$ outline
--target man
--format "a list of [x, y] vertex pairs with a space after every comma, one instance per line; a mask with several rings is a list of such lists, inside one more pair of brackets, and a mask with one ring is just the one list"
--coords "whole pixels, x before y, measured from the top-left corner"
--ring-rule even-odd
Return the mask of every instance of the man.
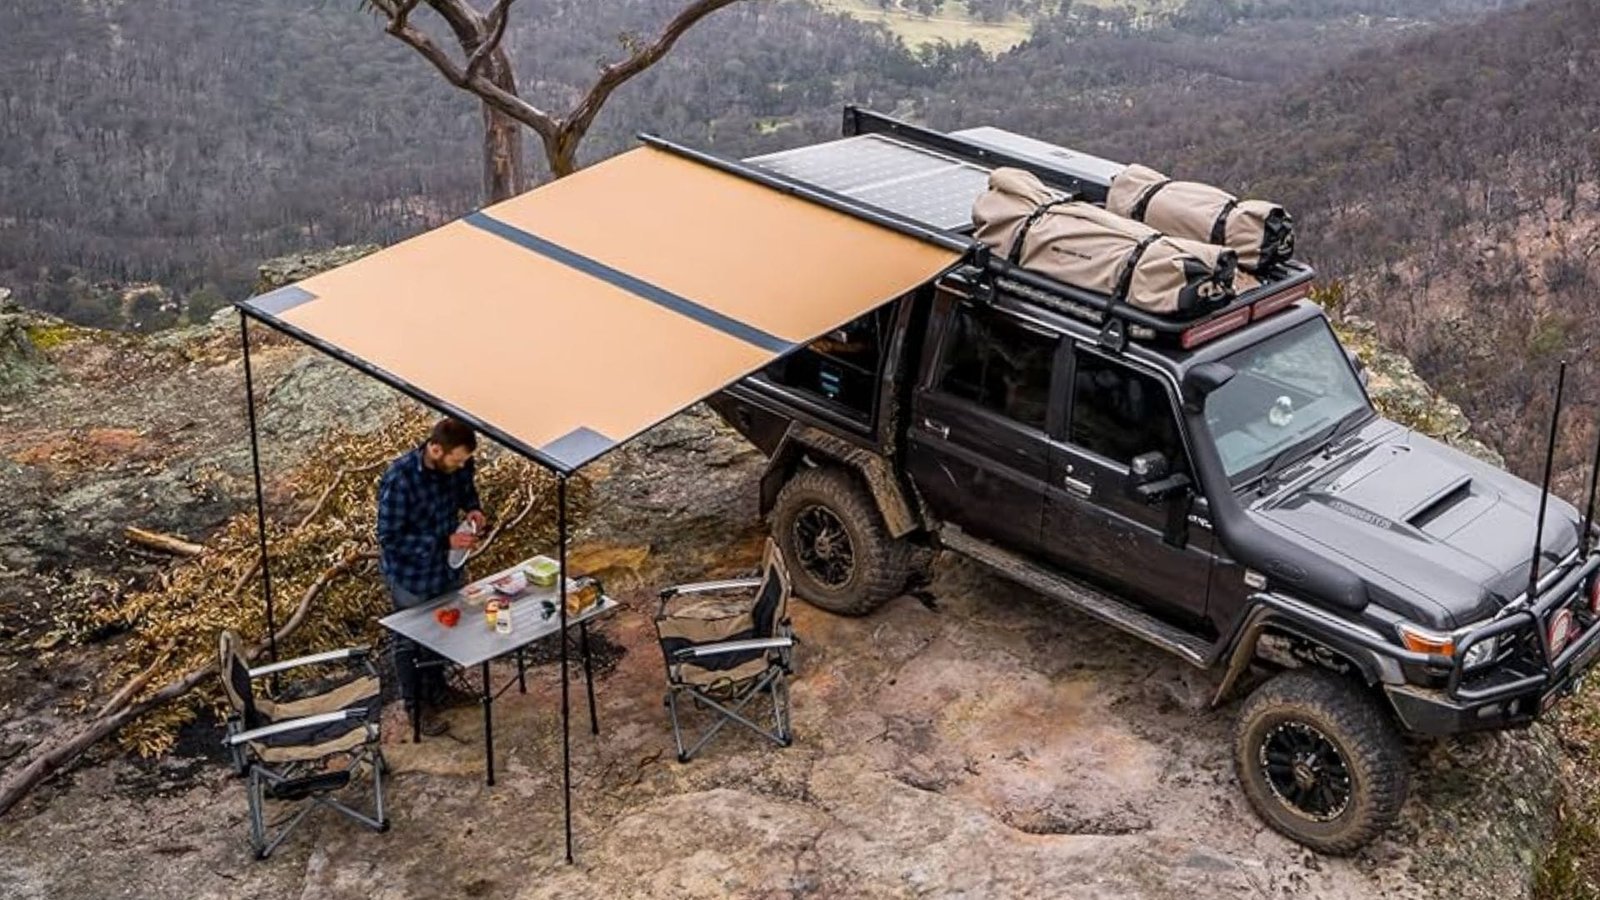
[[[426, 442], [396, 459], [383, 474], [378, 491], [377, 535], [380, 548], [380, 567], [396, 610], [415, 607], [462, 585], [466, 569], [449, 566], [449, 551], [473, 549], [487, 528], [474, 481], [475, 434], [469, 426], [452, 418], [444, 418], [434, 425]], [[412, 641], [395, 636], [393, 657], [403, 699], [413, 714], [420, 714], [412, 690], [419, 685], [423, 699], [436, 699], [443, 689], [442, 670], [437, 666], [417, 668], [422, 652]], [[442, 722], [424, 717], [423, 732], [434, 736], [444, 730]], [[462, 515], [476, 526], [476, 534], [456, 533]]]

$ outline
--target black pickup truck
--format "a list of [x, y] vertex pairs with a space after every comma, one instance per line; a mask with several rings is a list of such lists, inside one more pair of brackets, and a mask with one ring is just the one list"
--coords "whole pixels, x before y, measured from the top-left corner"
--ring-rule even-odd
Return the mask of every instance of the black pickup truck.
[[[902, 592], [938, 549], [951, 550], [1216, 674], [1219, 706], [1243, 683], [1258, 683], [1239, 713], [1234, 757], [1241, 786], [1266, 823], [1319, 852], [1351, 853], [1392, 823], [1407, 795], [1409, 776], [1401, 735], [1438, 736], [1527, 725], [1571, 691], [1600, 654], [1600, 561], [1574, 507], [1550, 497], [1535, 579], [1533, 546], [1541, 489], [1378, 415], [1368, 400], [1359, 361], [1342, 349], [1321, 309], [1307, 299], [1312, 270], [1296, 262], [1203, 320], [1165, 322], [983, 256], [827, 335], [717, 396], [711, 406], [771, 458], [761, 485], [762, 509], [792, 566], [797, 594], [824, 609], [860, 616]], [[862, 140], [941, 157], [961, 166], [1018, 165], [1091, 197], [1113, 164], [989, 128], [945, 136], [853, 109], [846, 112], [846, 140], [749, 162], [854, 201], [837, 172], [860, 173], [848, 160]], [[961, 233], [949, 212], [971, 202], [972, 181], [945, 198], [953, 182], [942, 176], [919, 192], [878, 198], [876, 209]]]

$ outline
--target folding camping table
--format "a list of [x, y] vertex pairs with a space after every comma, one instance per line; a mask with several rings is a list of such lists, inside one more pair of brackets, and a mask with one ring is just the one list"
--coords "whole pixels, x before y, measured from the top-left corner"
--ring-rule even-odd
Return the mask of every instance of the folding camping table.
[[[411, 640], [460, 668], [480, 667], [487, 785], [495, 784], [492, 703], [514, 684], [526, 694], [525, 648], [536, 641], [561, 633], [562, 620], [554, 606], [563, 602], [558, 584], [542, 587], [530, 583], [524, 591], [512, 598], [512, 632], [503, 635], [485, 621], [482, 602], [474, 607], [460, 588], [442, 595], [425, 604], [399, 611], [380, 620], [381, 625], [398, 635]], [[580, 635], [580, 649], [587, 689], [592, 734], [598, 734], [592, 669], [588, 638], [588, 621], [616, 610], [618, 603], [608, 596], [602, 596], [591, 608], [566, 620], [567, 626], [577, 625]], [[513, 655], [517, 663], [517, 676], [496, 689], [491, 681], [490, 662]], [[453, 605], [461, 610], [461, 618], [454, 627], [446, 627], [435, 618], [435, 610]], [[420, 742], [420, 709], [412, 708], [413, 742]], [[474, 583], [486, 584], [521, 567], [522, 563]], [[413, 695], [420, 705], [420, 692], [413, 683]], [[544, 602], [552, 604], [549, 616], [544, 614]], [[493, 595], [498, 602], [507, 602], [505, 595]], [[574, 582], [567, 580], [569, 592]]]

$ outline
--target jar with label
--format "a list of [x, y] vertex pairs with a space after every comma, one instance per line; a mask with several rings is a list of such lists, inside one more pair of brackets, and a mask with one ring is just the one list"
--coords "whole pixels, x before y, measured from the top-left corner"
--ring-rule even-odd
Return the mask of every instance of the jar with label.
[[497, 627], [498, 621], [498, 614], [500, 606], [500, 601], [496, 600], [489, 600], [484, 608], [487, 625], [492, 628]]
[[512, 633], [512, 604], [509, 602], [502, 602], [499, 607], [495, 623], [495, 628], [498, 634], [506, 635]]

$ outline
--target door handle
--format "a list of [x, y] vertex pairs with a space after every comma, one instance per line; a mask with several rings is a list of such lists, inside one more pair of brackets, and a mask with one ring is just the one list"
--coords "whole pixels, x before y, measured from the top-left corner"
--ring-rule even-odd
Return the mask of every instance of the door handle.
[[1093, 487], [1091, 483], [1068, 476], [1063, 478], [1063, 484], [1068, 491], [1078, 497], [1087, 499], [1092, 495]]
[[948, 439], [950, 431], [949, 426], [928, 418], [923, 418], [922, 423], [923, 427], [937, 435], [940, 439]]

